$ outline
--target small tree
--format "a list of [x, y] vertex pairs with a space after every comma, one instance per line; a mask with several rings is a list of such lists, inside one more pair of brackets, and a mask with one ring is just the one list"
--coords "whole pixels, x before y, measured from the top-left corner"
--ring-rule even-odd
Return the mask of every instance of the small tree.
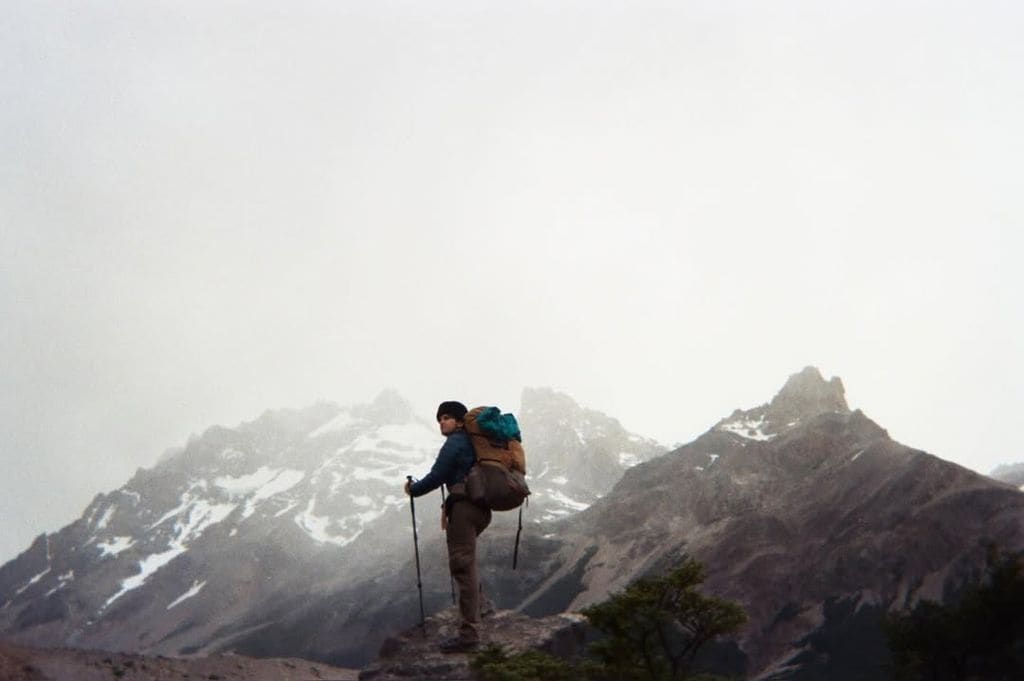
[[709, 675], [693, 675], [691, 667], [694, 657], [703, 646], [717, 637], [736, 631], [748, 618], [737, 604], [697, 593], [695, 589], [704, 579], [703, 566], [692, 559], [686, 559], [680, 566], [662, 576], [641, 578], [607, 600], [581, 611], [605, 637], [589, 646], [592, 657], [573, 665], [536, 650], [509, 656], [501, 648], [491, 646], [474, 655], [471, 665], [480, 681], [564, 681], [579, 679], [591, 681], [713, 681], [716, 677]]
[[699, 594], [695, 588], [705, 580], [704, 566], [688, 557], [680, 566], [661, 576], [641, 578], [606, 601], [583, 610], [592, 625], [605, 634], [605, 638], [593, 644], [591, 650], [606, 673], [601, 674], [598, 667], [593, 670], [599, 678], [630, 680], [634, 679], [679, 681], [690, 677], [693, 659], [701, 648], [714, 639], [736, 631], [747, 619], [742, 609], [732, 602]]
[[567, 662], [551, 655], [537, 650], [529, 650], [519, 654], [510, 655], [499, 646], [493, 645], [484, 648], [474, 655], [471, 661], [471, 667], [480, 681], [575, 681], [579, 678]]

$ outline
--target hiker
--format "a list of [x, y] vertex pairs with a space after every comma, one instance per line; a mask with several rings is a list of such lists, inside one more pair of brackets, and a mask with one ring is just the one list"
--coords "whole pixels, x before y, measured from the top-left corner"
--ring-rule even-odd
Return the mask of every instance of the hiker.
[[440, 647], [443, 652], [464, 652], [477, 648], [480, 642], [480, 615], [482, 596], [479, 584], [476, 556], [477, 536], [491, 523], [491, 511], [471, 502], [466, 498], [465, 479], [476, 458], [471, 440], [464, 428], [464, 419], [468, 410], [461, 402], [445, 401], [439, 405], [436, 416], [441, 432], [447, 438], [428, 474], [418, 481], [405, 483], [405, 492], [412, 497], [422, 496], [444, 484], [450, 491], [444, 506], [442, 527], [446, 528], [450, 572], [458, 587], [461, 622], [458, 634], [441, 642]]

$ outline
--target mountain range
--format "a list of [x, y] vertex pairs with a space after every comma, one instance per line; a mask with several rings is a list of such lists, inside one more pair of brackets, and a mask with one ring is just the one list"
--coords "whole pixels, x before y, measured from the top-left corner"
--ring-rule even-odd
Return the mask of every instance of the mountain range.
[[[40, 535], [26, 551], [0, 569], [0, 633], [22, 644], [59, 645], [177, 655], [239, 650], [264, 656], [291, 649], [297, 655], [351, 665], [366, 662], [389, 631], [363, 616], [373, 584], [385, 581], [413, 555], [408, 498], [401, 491], [406, 475], [426, 474], [443, 440], [436, 425], [417, 417], [410, 404], [394, 391], [385, 391], [369, 404], [346, 407], [323, 403], [301, 410], [272, 411], [235, 428], [214, 427], [164, 456], [153, 469], [140, 470], [121, 488], [95, 497], [78, 520], [53, 534]], [[531, 500], [526, 513], [527, 537], [545, 522], [577, 513], [608, 491], [628, 466], [665, 452], [660, 444], [625, 431], [615, 419], [581, 407], [566, 396], [547, 389], [525, 389], [518, 417], [529, 438]], [[442, 564], [438, 493], [419, 499], [420, 544]], [[585, 475], [572, 475], [585, 456], [598, 463]], [[439, 580], [434, 600], [443, 602], [447, 580]], [[494, 524], [509, 527], [516, 518], [506, 517]]]
[[[564, 395], [543, 388], [524, 391], [520, 411], [532, 490], [517, 571], [510, 567], [516, 515], [499, 513], [481, 540], [481, 575], [487, 593], [501, 607], [539, 618], [574, 611], [604, 599], [640, 576], [662, 571], [693, 555], [707, 566], [706, 592], [739, 602], [751, 618], [739, 635], [710, 650], [710, 662], [717, 670], [761, 681], [884, 678], [887, 654], [880, 626], [881, 615], [924, 599], [949, 600], [965, 580], [980, 574], [991, 542], [1011, 551], [1024, 550], [1024, 496], [1015, 485], [991, 479], [891, 439], [885, 429], [846, 403], [843, 382], [809, 367], [793, 375], [769, 402], [727, 415], [694, 441], [668, 452], [655, 442], [624, 430], [615, 419], [581, 407]], [[0, 634], [21, 644], [74, 646], [182, 655], [231, 651], [256, 656], [303, 657], [351, 667], [368, 664], [387, 635], [413, 626], [420, 620], [408, 502], [399, 492], [405, 475], [426, 473], [441, 439], [395, 392], [385, 392], [370, 404], [344, 408], [322, 403], [304, 410], [271, 412], [236, 428], [212, 428], [110, 494], [97, 496], [78, 521], [35, 542], [0, 571]], [[424, 603], [429, 614], [452, 603], [435, 493], [417, 500]]]
[[883, 677], [887, 657], [879, 616], [925, 598], [940, 601], [950, 598], [966, 579], [981, 572], [989, 542], [1015, 552], [1024, 548], [1024, 496], [1016, 489], [895, 441], [861, 411], [848, 409], [841, 380], [825, 381], [816, 369], [809, 368], [791, 377], [770, 403], [732, 413], [690, 444], [628, 470], [613, 490], [586, 510], [567, 520], [546, 571], [550, 576], [518, 606], [535, 615], [580, 608], [601, 600], [644, 573], [663, 569], [685, 554], [695, 556], [708, 567], [707, 591], [740, 603], [751, 618], [724, 663], [730, 670], [756, 679], [862, 679]]

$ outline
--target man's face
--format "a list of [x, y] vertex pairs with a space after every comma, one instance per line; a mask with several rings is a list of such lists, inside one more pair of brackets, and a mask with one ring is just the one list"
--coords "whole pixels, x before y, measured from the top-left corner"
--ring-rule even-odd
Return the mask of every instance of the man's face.
[[459, 428], [463, 422], [456, 419], [448, 414], [442, 414], [438, 421], [441, 433], [447, 436]]

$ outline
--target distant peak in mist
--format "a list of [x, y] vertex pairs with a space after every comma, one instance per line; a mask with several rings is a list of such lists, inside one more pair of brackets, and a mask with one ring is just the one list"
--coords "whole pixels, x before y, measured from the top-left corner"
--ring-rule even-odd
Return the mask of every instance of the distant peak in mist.
[[801, 371], [790, 376], [783, 387], [771, 401], [768, 411], [768, 418], [773, 421], [780, 422], [786, 419], [797, 419], [828, 412], [848, 412], [849, 408], [845, 399], [845, 389], [839, 376], [826, 381], [816, 367], [808, 366]]
[[521, 408], [524, 412], [531, 409], [539, 409], [555, 407], [561, 407], [573, 409], [580, 409], [579, 404], [569, 395], [549, 387], [525, 387], [521, 394]]
[[392, 388], [386, 388], [379, 393], [371, 403], [357, 406], [352, 408], [352, 414], [379, 423], [404, 423], [414, 420], [415, 412], [413, 405], [396, 390]]

